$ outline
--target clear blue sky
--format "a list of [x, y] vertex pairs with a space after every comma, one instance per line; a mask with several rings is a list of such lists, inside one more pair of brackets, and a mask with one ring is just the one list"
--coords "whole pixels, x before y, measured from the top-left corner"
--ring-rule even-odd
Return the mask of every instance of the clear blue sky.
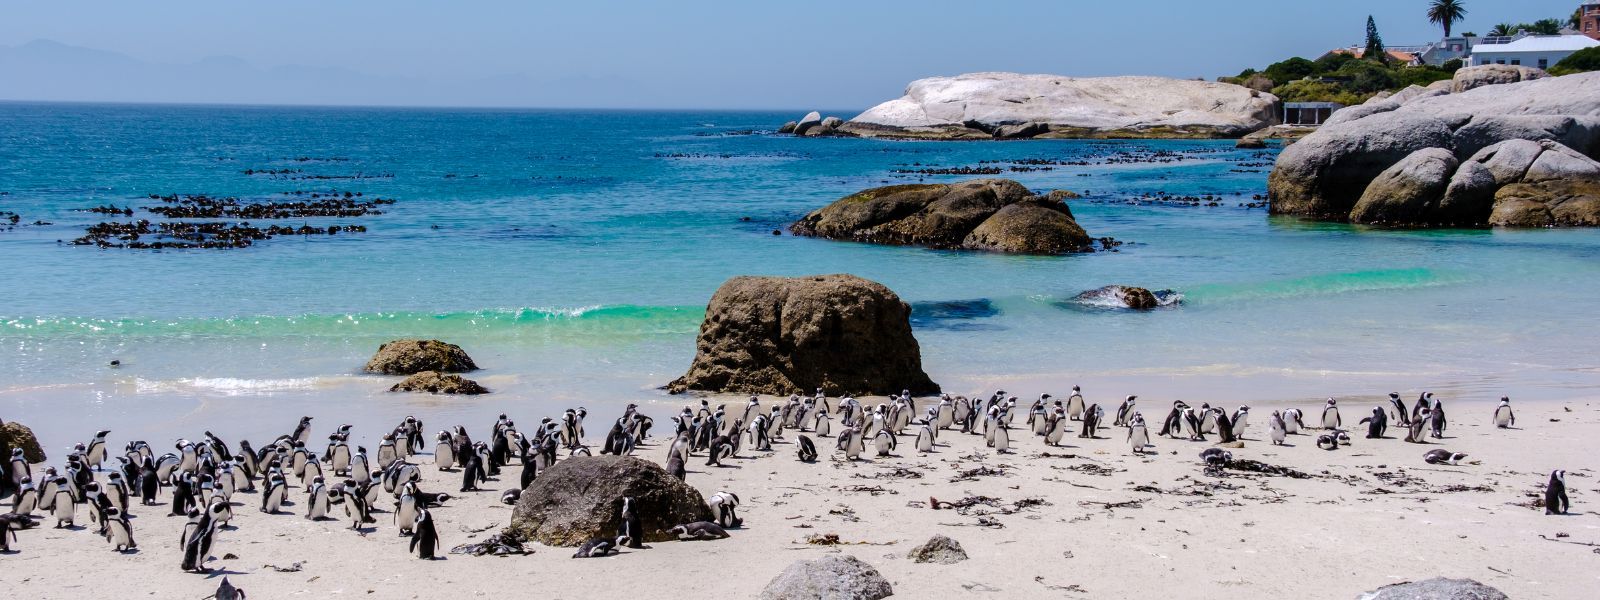
[[[734, 1], [620, 2], [333, 0], [253, 2], [168, 0], [2, 1], [0, 12], [0, 64], [24, 71], [0, 80], [0, 98], [328, 103], [596, 106], [601, 107], [811, 108], [858, 109], [898, 95], [908, 81], [925, 76], [987, 70], [1042, 72], [1081, 76], [1133, 74], [1212, 78], [1294, 55], [1314, 57], [1330, 47], [1360, 43], [1368, 13], [1375, 16], [1385, 41], [1394, 45], [1435, 40], [1440, 32], [1423, 17], [1428, 0], [1321, 1], [1270, 0], [1014, 1]], [[1563, 0], [1465, 0], [1470, 15], [1456, 30], [1485, 32], [1497, 22], [1568, 16], [1579, 2]], [[108, 57], [64, 59], [55, 67], [18, 63], [53, 59], [61, 50], [36, 46], [23, 57], [16, 48], [40, 39], [127, 55], [162, 83], [147, 90], [122, 81], [112, 90], [95, 69], [145, 74], [132, 67], [114, 69], [87, 63]], [[243, 74], [238, 82], [218, 74], [230, 69]]]

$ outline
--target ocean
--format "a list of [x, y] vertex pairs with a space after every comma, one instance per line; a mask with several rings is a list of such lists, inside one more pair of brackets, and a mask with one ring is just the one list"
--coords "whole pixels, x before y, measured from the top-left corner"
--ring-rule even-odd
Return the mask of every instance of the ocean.
[[[685, 401], [657, 389], [687, 369], [704, 305], [717, 286], [732, 275], [852, 273], [885, 283], [910, 303], [926, 370], [951, 393], [987, 394], [1000, 387], [1025, 398], [1081, 385], [1092, 401], [1113, 404], [1129, 393], [1157, 407], [1175, 400], [1266, 404], [1432, 390], [1447, 399], [1567, 399], [1593, 396], [1600, 385], [1596, 336], [1584, 324], [1600, 302], [1600, 233], [1587, 230], [1385, 230], [1272, 217], [1258, 204], [1275, 151], [1236, 150], [1230, 141], [1092, 141], [948, 142], [797, 138], [772, 134], [793, 112], [676, 112], [181, 106], [0, 103], [0, 210], [18, 215], [17, 226], [0, 229], [0, 419], [23, 421], [57, 450], [106, 427], [120, 439], [168, 440], [214, 426], [251, 439], [285, 433], [303, 413], [326, 425], [390, 426], [409, 413], [437, 425], [487, 426], [501, 411], [530, 422], [580, 404], [606, 423], [630, 401], [663, 418]], [[807, 212], [860, 189], [893, 183], [957, 181], [977, 176], [934, 174], [953, 169], [994, 170], [1038, 190], [1069, 189], [1085, 195], [1070, 206], [1090, 235], [1120, 239], [1119, 251], [1057, 257], [1029, 257], [878, 246], [792, 237], [785, 226]], [[70, 243], [94, 223], [146, 220], [169, 193], [272, 200], [347, 192], [396, 201], [367, 216], [256, 220], [252, 226], [360, 224], [366, 232], [280, 236], [239, 249], [106, 249]], [[361, 366], [383, 340], [431, 336], [462, 345], [485, 369], [471, 376], [495, 391], [479, 398], [389, 394], [394, 378], [362, 374]], [[1110, 283], [1175, 290], [1182, 305], [1141, 313], [1074, 302], [1076, 294]], [[135, 210], [133, 217], [84, 212], [106, 204]]]

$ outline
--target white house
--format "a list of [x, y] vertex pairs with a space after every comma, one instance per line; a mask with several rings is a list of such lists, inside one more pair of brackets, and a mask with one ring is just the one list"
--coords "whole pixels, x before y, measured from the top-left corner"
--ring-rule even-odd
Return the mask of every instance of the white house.
[[1485, 38], [1471, 47], [1470, 66], [1493, 64], [1520, 65], [1547, 69], [1578, 50], [1600, 45], [1600, 41], [1583, 35], [1528, 35], [1502, 38]]

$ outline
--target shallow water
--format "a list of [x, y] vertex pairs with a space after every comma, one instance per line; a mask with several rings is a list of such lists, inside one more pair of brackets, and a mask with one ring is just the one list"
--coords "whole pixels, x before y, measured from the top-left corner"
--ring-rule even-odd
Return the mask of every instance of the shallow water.
[[[1600, 289], [1600, 234], [1590, 231], [1386, 231], [1277, 218], [1237, 205], [1264, 191], [1268, 153], [1237, 150], [1229, 142], [1165, 141], [895, 142], [750, 134], [794, 117], [784, 113], [598, 112], [0, 104], [0, 209], [54, 224], [0, 232], [0, 418], [29, 422], [53, 445], [64, 445], [104, 426], [156, 441], [224, 421], [247, 437], [280, 433], [302, 412], [330, 421], [387, 424], [410, 412], [441, 422], [488, 422], [502, 410], [528, 421], [580, 403], [608, 416], [624, 401], [678, 404], [656, 389], [686, 369], [704, 303], [731, 275], [850, 272], [886, 283], [911, 303], [927, 371], [953, 393], [975, 393], [997, 387], [1029, 395], [1080, 383], [1103, 402], [1132, 392], [1159, 403], [1168, 399], [1276, 401], [1433, 389], [1450, 398], [1566, 398], [1591, 395], [1600, 383], [1591, 315]], [[961, 180], [963, 176], [905, 176], [893, 170], [987, 165], [980, 161], [1020, 158], [1093, 163], [1003, 174], [1037, 189], [1065, 188], [1087, 193], [1071, 207], [1089, 233], [1127, 241], [1120, 251], [1062, 257], [1020, 257], [873, 246], [771, 235], [797, 217], [840, 196], [885, 183]], [[106, 251], [59, 243], [108, 218], [76, 210], [104, 204], [150, 206], [147, 194], [194, 193], [260, 198], [282, 191], [331, 189], [397, 199], [382, 215], [347, 220], [370, 228], [363, 234], [269, 240], [240, 250]], [[497, 393], [481, 398], [395, 397], [382, 392], [393, 380], [358, 373], [379, 343], [397, 336], [439, 337], [462, 345], [487, 369], [474, 376]], [[1175, 290], [1185, 297], [1181, 306], [1138, 314], [1070, 302], [1080, 292], [1113, 283]], [[1176, 195], [1216, 194], [1223, 207], [1184, 207], [1114, 202], [1160, 191]], [[1176, 162], [1105, 162], [1131, 151], [1176, 153]], [[288, 168], [306, 175], [367, 178], [291, 180], [241, 171]]]

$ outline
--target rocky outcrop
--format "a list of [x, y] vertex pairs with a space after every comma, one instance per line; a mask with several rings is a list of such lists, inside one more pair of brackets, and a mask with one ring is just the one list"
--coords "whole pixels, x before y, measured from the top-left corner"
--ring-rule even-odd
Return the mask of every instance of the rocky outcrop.
[[916, 563], [953, 564], [969, 559], [968, 555], [957, 541], [943, 535], [935, 535], [926, 542], [910, 550], [907, 557]]
[[1065, 200], [1077, 195], [1061, 190], [1040, 198], [1016, 181], [1001, 179], [982, 179], [950, 184], [908, 184], [869, 189], [841, 199], [811, 213], [791, 225], [790, 231], [796, 235], [892, 245], [919, 245], [943, 249], [967, 249], [1036, 254], [1057, 254], [1092, 251], [1092, 239], [1074, 220]]
[[1159, 292], [1153, 292], [1145, 288], [1119, 285], [1110, 285], [1083, 292], [1073, 298], [1073, 302], [1083, 305], [1104, 308], [1125, 308], [1137, 310], [1149, 310], [1165, 306], [1172, 306], [1181, 302], [1181, 295], [1170, 290], [1163, 290]]
[[845, 122], [838, 117], [831, 116], [825, 117], [819, 112], [813, 110], [799, 120], [786, 123], [780, 128], [779, 133], [784, 133], [810, 137], [847, 135], [839, 130]]
[[424, 371], [453, 372], [466, 372], [478, 369], [473, 360], [458, 346], [436, 340], [400, 339], [383, 344], [365, 366], [365, 371], [395, 375], [413, 375]]
[[809, 130], [820, 125], [822, 121], [822, 115], [816, 111], [812, 111], [797, 121], [795, 126], [792, 131], [796, 135], [803, 135]]
[[1453, 76], [1450, 89], [1451, 93], [1459, 93], [1484, 86], [1514, 83], [1544, 78], [1550, 76], [1544, 70], [1533, 67], [1510, 65], [1489, 64], [1458, 69]]
[[[1394, 102], [1402, 93], [1378, 103], [1341, 110], [1322, 128], [1282, 151], [1268, 182], [1272, 213], [1346, 222], [1373, 182], [1386, 171], [1421, 150], [1433, 148], [1447, 151], [1464, 164], [1484, 149], [1509, 140], [1547, 141], [1560, 144], [1585, 157], [1600, 155], [1600, 73], [1589, 73], [1496, 85], [1488, 85], [1457, 94], [1416, 93], [1408, 100]], [[1483, 182], [1476, 166], [1456, 181], [1453, 174], [1439, 204], [1442, 209], [1411, 225], [1483, 225], [1488, 223]], [[1497, 190], [1507, 184], [1502, 181], [1493, 187]]]
[[634, 457], [616, 456], [575, 456], [558, 462], [538, 475], [521, 494], [506, 532], [522, 540], [531, 540], [552, 546], [575, 546], [595, 538], [614, 538], [619, 530], [622, 497], [633, 497], [644, 542], [672, 541], [676, 537], [668, 530], [679, 524], [710, 520], [714, 518], [699, 492], [671, 475], [655, 463]]
[[1436, 209], [1454, 172], [1459, 164], [1452, 153], [1441, 148], [1428, 148], [1411, 154], [1380, 174], [1368, 187], [1350, 213], [1350, 222], [1368, 224], [1410, 224], [1426, 221], [1428, 213]]
[[1496, 193], [1490, 220], [1491, 225], [1507, 227], [1600, 227], [1600, 181], [1547, 181], [1536, 183], [1517, 183], [1502, 188]]
[[830, 394], [886, 394], [909, 390], [917, 394], [937, 392], [939, 388], [922, 369], [919, 346], [909, 324], [910, 307], [884, 285], [851, 275], [823, 275], [793, 278], [771, 277], [736, 277], [725, 282], [712, 297], [697, 339], [697, 353], [687, 373], [667, 386], [670, 392], [700, 391], [784, 395], [821, 388]]
[[901, 98], [879, 104], [848, 121], [839, 129], [860, 136], [948, 139], [1036, 137], [1053, 138], [1237, 138], [1273, 123], [1277, 97], [1241, 86], [1225, 83], [1146, 77], [1073, 78], [1060, 76], [989, 72], [923, 79], [912, 82]]
[[1450, 579], [1437, 577], [1428, 580], [1387, 585], [1361, 595], [1357, 600], [1508, 600], [1507, 595], [1494, 588], [1470, 579]]
[[894, 595], [892, 586], [877, 570], [866, 563], [850, 555], [830, 555], [814, 560], [803, 560], [793, 563], [771, 581], [761, 593], [760, 600], [876, 600]]
[[3, 460], [11, 460], [12, 449], [22, 448], [24, 452], [24, 458], [30, 463], [43, 463], [47, 458], [32, 430], [18, 422], [11, 421], [0, 423], [0, 451], [4, 451]]
[[490, 391], [474, 381], [455, 374], [442, 374], [436, 371], [424, 371], [408, 377], [404, 380], [390, 388], [390, 392], [423, 392], [437, 394], [468, 395], [486, 394]]

